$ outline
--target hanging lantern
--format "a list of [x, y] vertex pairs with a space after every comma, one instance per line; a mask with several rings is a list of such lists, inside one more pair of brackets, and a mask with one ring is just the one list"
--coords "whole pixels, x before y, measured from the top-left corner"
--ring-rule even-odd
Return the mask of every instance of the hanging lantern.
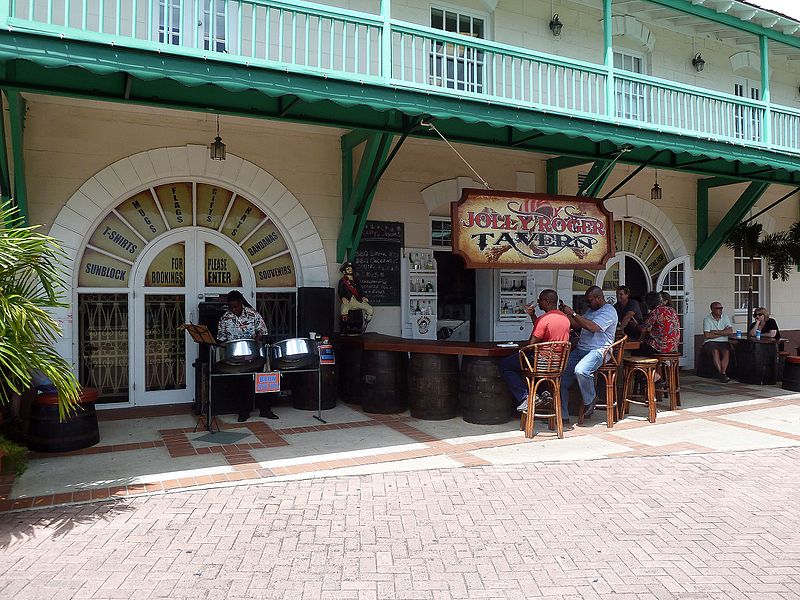
[[219, 124], [219, 115], [217, 115], [217, 134], [214, 141], [209, 145], [210, 153], [210, 159], [215, 160], [222, 161], [226, 159], [226, 145], [222, 142], [222, 138], [220, 137]]
[[554, 36], [560, 36], [563, 25], [559, 18], [559, 14], [554, 14], [549, 24], [549, 28]]
[[657, 179], [657, 168], [655, 171], [655, 182], [651, 190], [650, 194], [651, 200], [656, 201], [662, 199], [662, 189], [659, 185]]

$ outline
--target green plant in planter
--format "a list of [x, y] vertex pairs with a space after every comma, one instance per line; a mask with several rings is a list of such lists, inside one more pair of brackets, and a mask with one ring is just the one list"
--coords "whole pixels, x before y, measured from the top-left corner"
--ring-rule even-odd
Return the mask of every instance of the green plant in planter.
[[17, 476], [21, 475], [27, 468], [27, 459], [28, 449], [8, 440], [0, 435], [0, 475], [13, 474]]
[[48, 311], [53, 308], [64, 306], [61, 299], [64, 288], [60, 266], [65, 256], [56, 239], [39, 232], [39, 226], [23, 226], [17, 210], [8, 203], [0, 204], [0, 403], [7, 403], [12, 393], [21, 394], [30, 386], [32, 370], [37, 369], [50, 379], [58, 391], [60, 416], [63, 420], [77, 406], [79, 386], [70, 365], [53, 349], [53, 342], [62, 333], [59, 324]]

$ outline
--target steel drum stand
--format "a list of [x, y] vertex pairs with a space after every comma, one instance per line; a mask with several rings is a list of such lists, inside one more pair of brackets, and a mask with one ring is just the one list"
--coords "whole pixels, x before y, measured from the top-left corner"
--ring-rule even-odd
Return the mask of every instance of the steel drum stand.
[[286, 370], [287, 374], [302, 373], [310, 373], [317, 372], [318, 394], [318, 408], [317, 412], [313, 417], [322, 423], [327, 425], [327, 421], [324, 420], [321, 415], [322, 411], [321, 380], [321, 365], [318, 364], [317, 369], [308, 369]]
[[202, 408], [194, 429], [194, 433], [205, 419], [205, 429], [212, 433], [216, 433], [213, 429], [213, 424], [216, 423], [216, 432], [220, 432], [221, 429], [217, 420], [216, 415], [212, 416], [212, 410], [213, 384], [214, 378], [221, 375], [216, 374], [212, 374], [213, 366], [213, 345], [209, 345], [208, 380], [208, 398], [206, 404], [206, 410], [204, 415]]

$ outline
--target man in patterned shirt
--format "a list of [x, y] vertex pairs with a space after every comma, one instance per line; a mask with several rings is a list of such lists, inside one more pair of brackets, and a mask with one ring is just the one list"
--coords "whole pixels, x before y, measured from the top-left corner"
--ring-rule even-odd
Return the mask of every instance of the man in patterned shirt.
[[[218, 342], [223, 343], [244, 339], [262, 340], [267, 336], [268, 332], [265, 322], [262, 316], [252, 308], [240, 292], [234, 290], [227, 294], [228, 309], [220, 319], [216, 338]], [[240, 400], [238, 422], [245, 422], [249, 417], [253, 402], [253, 385], [248, 384], [249, 393], [238, 393]], [[266, 398], [266, 394], [258, 394], [255, 401], [259, 409], [259, 416], [271, 419], [279, 418], [271, 409]]]
[[250, 306], [240, 292], [233, 290], [227, 296], [228, 309], [219, 321], [217, 339], [220, 343], [245, 339], [259, 339], [265, 337], [268, 333], [263, 317]]

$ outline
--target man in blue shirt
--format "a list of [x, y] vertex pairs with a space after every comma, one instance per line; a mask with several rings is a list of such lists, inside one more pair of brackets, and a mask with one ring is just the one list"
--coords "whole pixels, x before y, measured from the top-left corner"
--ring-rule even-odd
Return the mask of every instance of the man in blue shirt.
[[578, 344], [571, 353], [561, 379], [561, 393], [562, 415], [568, 419], [568, 409], [569, 387], [576, 378], [585, 407], [584, 418], [590, 418], [597, 403], [594, 374], [603, 363], [604, 351], [614, 343], [618, 319], [617, 313], [613, 306], [606, 303], [602, 289], [597, 286], [590, 286], [585, 293], [585, 300], [590, 309], [582, 316], [577, 314], [570, 306], [563, 306], [562, 310], [570, 320], [572, 328], [581, 331]]

